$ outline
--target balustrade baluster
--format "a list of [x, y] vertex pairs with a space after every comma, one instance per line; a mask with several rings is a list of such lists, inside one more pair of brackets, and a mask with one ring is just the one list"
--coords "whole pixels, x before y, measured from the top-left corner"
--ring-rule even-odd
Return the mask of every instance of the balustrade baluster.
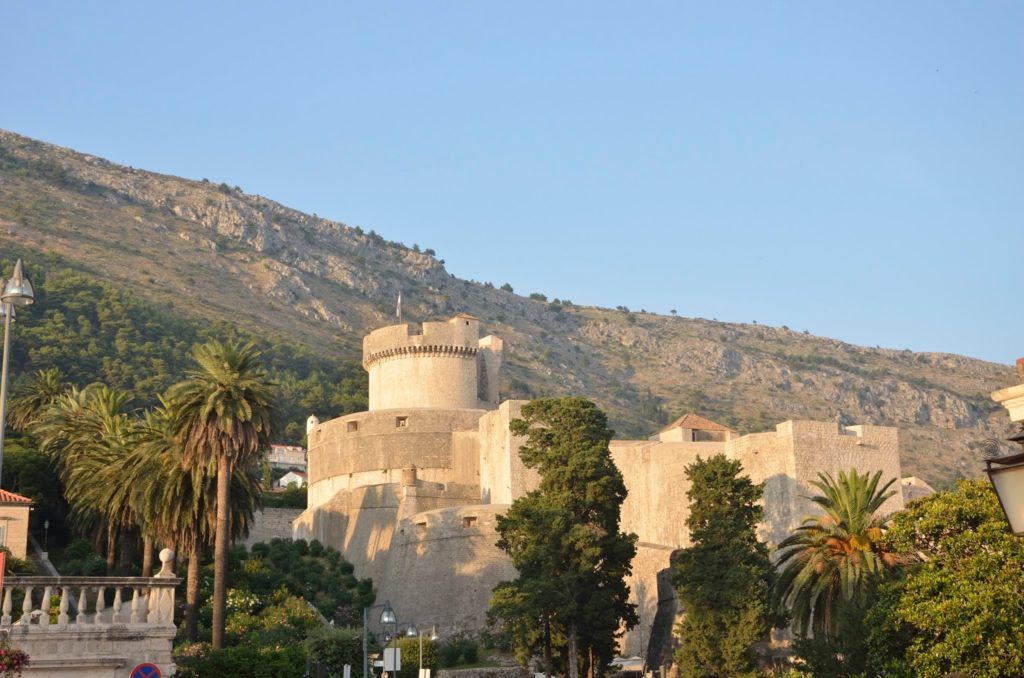
[[25, 594], [22, 606], [22, 614], [17, 624], [29, 625], [31, 621], [32, 603], [32, 594], [33, 586], [25, 586]]
[[77, 604], [77, 613], [75, 621], [76, 624], [84, 624], [88, 623], [86, 616], [87, 604], [86, 587], [82, 585], [79, 589], [79, 596]]
[[11, 613], [13, 605], [13, 587], [5, 587], [4, 592], [4, 596], [2, 610], [2, 616], [0, 616], [0, 623], [7, 625], [11, 624]]
[[147, 587], [138, 606], [139, 616], [139, 621], [145, 624], [150, 623], [150, 610], [152, 606], [150, 598], [153, 594], [153, 588], [149, 588]]
[[115, 588], [115, 592], [113, 604], [112, 623], [119, 623], [123, 621], [122, 604], [122, 590], [120, 586]]
[[68, 611], [70, 602], [70, 587], [62, 587], [61, 592], [61, 597], [59, 605], [58, 626], [62, 627], [68, 625], [69, 621]]
[[152, 587], [148, 587], [146, 591], [145, 601], [146, 603], [146, 623], [153, 623], [158, 621], [158, 613], [156, 604], [154, 597], [155, 589]]
[[134, 624], [139, 622], [140, 613], [139, 612], [140, 602], [139, 600], [140, 588], [133, 588], [133, 594], [131, 605], [131, 613], [130, 622]]
[[52, 590], [52, 586], [45, 586], [43, 592], [43, 598], [41, 602], [40, 609], [41, 613], [39, 621], [40, 625], [46, 626], [50, 625], [50, 613]]
[[97, 589], [96, 605], [95, 606], [96, 612], [94, 620], [94, 624], [101, 624], [105, 623], [103, 620], [102, 615], [106, 608], [105, 597], [105, 587], [99, 586]]

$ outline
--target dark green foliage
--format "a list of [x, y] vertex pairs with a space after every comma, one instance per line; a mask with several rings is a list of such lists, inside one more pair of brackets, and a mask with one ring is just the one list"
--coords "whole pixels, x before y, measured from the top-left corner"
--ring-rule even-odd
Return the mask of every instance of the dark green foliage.
[[[362, 627], [345, 628], [325, 626], [310, 631], [305, 640], [306, 655], [312, 660], [327, 663], [328, 675], [332, 678], [340, 678], [343, 674], [343, 667], [347, 664], [351, 666], [353, 674], [361, 676], [362, 658]], [[374, 641], [369, 646], [370, 652], [379, 651]], [[408, 660], [403, 648], [403, 668]]]
[[208, 678], [214, 676], [244, 676], [248, 678], [281, 678], [287, 676], [301, 676], [304, 669], [306, 656], [303, 644], [299, 642], [279, 646], [239, 645], [217, 650], [212, 649], [209, 643], [196, 643], [178, 647], [174, 654], [174, 660], [178, 667], [175, 675], [180, 678]]
[[231, 566], [231, 581], [234, 588], [247, 590], [259, 596], [266, 596], [281, 588], [310, 602], [327, 618], [339, 625], [361, 624], [361, 609], [373, 603], [374, 596], [370, 579], [357, 580], [350, 564], [333, 548], [325, 547], [318, 541], [273, 539], [270, 543], [254, 544], [250, 553], [242, 549], [232, 552], [238, 566]]
[[599, 673], [611, 662], [622, 627], [631, 628], [638, 622], [634, 605], [627, 602], [629, 591], [624, 579], [630, 574], [637, 536], [619, 531], [620, 507], [627, 493], [621, 474], [612, 461], [608, 446], [614, 432], [608, 428], [605, 414], [585, 398], [552, 398], [535, 400], [522, 407], [522, 418], [511, 421], [511, 433], [527, 438], [519, 453], [525, 465], [540, 472], [539, 488], [516, 500], [505, 515], [498, 518], [499, 547], [509, 554], [520, 576], [497, 585], [491, 601], [491, 616], [504, 622], [520, 658], [559, 647], [558, 637], [563, 637], [569, 674], [577, 674], [575, 661], [593, 658], [595, 673]]
[[476, 640], [466, 637], [455, 637], [437, 647], [436, 653], [441, 667], [448, 668], [456, 667], [460, 664], [475, 664], [479, 659], [479, 646]]
[[59, 558], [55, 555], [53, 560], [60, 573], [67, 576], [101, 576], [105, 574], [106, 567], [104, 559], [96, 554], [91, 544], [83, 539], [76, 539], [67, 546]]
[[262, 496], [262, 502], [264, 507], [273, 508], [298, 508], [305, 509], [307, 506], [307, 487], [298, 487], [293, 484], [287, 487], [284, 491], [275, 493], [264, 492]]
[[701, 677], [755, 675], [756, 669], [755, 644], [767, 638], [774, 619], [770, 609], [770, 596], [773, 574], [767, 548], [756, 539], [756, 526], [762, 516], [761, 500], [763, 488], [742, 475], [741, 463], [717, 454], [706, 460], [700, 458], [685, 469], [691, 485], [688, 495], [690, 506], [687, 522], [692, 546], [678, 552], [674, 560], [675, 576], [674, 580], [685, 617], [676, 630], [680, 645], [676, 658], [681, 676]]
[[955, 491], [938, 493], [912, 503], [906, 510], [895, 514], [885, 537], [887, 547], [919, 560], [903, 569], [902, 576], [883, 584], [868, 618], [870, 654], [877, 670], [891, 676], [932, 678], [956, 671], [978, 678], [1024, 675], [1024, 541], [1011, 534], [996, 495], [987, 481], [962, 481]]
[[[398, 639], [397, 645], [400, 650], [402, 668], [397, 673], [398, 678], [415, 678], [419, 675], [420, 643], [419, 638], [406, 638]], [[439, 649], [437, 643], [424, 636], [422, 641], [423, 655], [423, 668], [430, 668], [435, 674], [439, 664]]]
[[[214, 323], [183, 316], [143, 301], [128, 292], [57, 263], [47, 262], [26, 267], [36, 289], [36, 304], [19, 314], [17, 331], [13, 335], [11, 369], [17, 380], [26, 380], [33, 371], [53, 367], [59, 368], [68, 382], [81, 386], [97, 381], [134, 394], [133, 404], [139, 407], [153, 406], [156, 396], [181, 377], [190, 363], [190, 346], [214, 339], [256, 341], [271, 380], [277, 384], [283, 442], [302, 442], [306, 417], [312, 412], [326, 418], [366, 408], [366, 374], [356, 361], [336, 363], [314, 355], [293, 343], [267, 336], [256, 337], [224, 322]], [[9, 271], [14, 262], [0, 259], [2, 270]]]

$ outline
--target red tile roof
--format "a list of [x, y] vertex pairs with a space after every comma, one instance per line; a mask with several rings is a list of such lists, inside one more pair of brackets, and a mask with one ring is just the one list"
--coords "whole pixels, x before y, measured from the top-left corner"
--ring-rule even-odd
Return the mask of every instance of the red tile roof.
[[729, 428], [693, 413], [686, 413], [662, 429], [662, 431], [668, 431], [677, 428], [684, 428], [696, 430], [711, 431], [719, 431], [732, 432]]
[[0, 503], [32, 503], [31, 499], [15, 493], [0, 489]]

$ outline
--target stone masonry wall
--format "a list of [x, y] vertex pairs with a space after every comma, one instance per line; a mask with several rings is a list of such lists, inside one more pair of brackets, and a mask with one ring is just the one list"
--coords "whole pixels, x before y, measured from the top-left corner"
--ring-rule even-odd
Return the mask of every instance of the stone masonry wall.
[[272, 538], [291, 539], [293, 535], [292, 522], [302, 513], [304, 509], [290, 508], [265, 508], [254, 514], [253, 521], [246, 539], [242, 542], [247, 548], [251, 548], [253, 544], [261, 542], [269, 542]]

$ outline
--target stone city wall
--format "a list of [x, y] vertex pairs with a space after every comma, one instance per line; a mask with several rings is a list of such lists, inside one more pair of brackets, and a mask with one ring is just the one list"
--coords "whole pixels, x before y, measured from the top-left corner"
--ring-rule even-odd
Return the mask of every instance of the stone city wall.
[[436, 625], [441, 636], [481, 629], [486, 625], [486, 614], [493, 587], [502, 580], [516, 578], [516, 572], [503, 552], [497, 548], [496, 516], [508, 510], [508, 505], [475, 505], [424, 512], [402, 521], [393, 537], [386, 572], [379, 582], [379, 599], [389, 599], [401, 620], [414, 622], [421, 627]]
[[270, 542], [273, 538], [290, 539], [294, 536], [292, 525], [294, 520], [303, 513], [303, 509], [293, 508], [264, 508], [254, 514], [248, 535], [242, 543], [248, 548], [257, 543], [264, 542]]

